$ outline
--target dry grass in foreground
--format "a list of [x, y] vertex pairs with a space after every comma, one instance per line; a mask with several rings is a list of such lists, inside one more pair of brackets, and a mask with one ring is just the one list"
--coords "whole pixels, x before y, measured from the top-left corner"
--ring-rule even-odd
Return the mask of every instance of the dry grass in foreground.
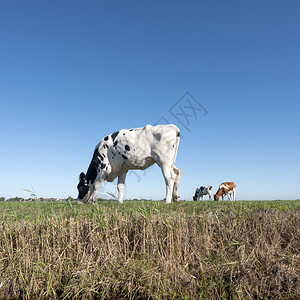
[[113, 206], [111, 210], [96, 209], [90, 213], [80, 214], [51, 214], [30, 219], [1, 219], [0, 240], [0, 299], [67, 299], [72, 298], [101, 299], [300, 299], [300, 211], [296, 209], [251, 209], [246, 206], [242, 207], [229, 206], [223, 207], [221, 203], [213, 209], [197, 210], [195, 203], [192, 211], [165, 208], [163, 213], [152, 203], [154, 209], [142, 211], [137, 203], [137, 211], [129, 211]]

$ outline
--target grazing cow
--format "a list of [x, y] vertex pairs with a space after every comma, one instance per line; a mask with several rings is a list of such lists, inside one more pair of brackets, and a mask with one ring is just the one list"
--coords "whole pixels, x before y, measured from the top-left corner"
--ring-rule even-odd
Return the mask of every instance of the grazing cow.
[[222, 200], [224, 200], [224, 196], [227, 195], [229, 200], [235, 200], [236, 188], [236, 184], [233, 182], [225, 182], [221, 183], [218, 190], [214, 196], [214, 200], [217, 201], [219, 201], [220, 195], [222, 198]]
[[200, 187], [196, 189], [195, 194], [193, 197], [193, 200], [196, 201], [200, 199], [203, 200], [203, 196], [205, 195], [209, 195], [209, 200], [212, 200], [212, 186], [208, 185], [209, 186], [200, 186]]
[[147, 125], [143, 128], [125, 129], [116, 132], [103, 138], [97, 145], [94, 151], [93, 157], [86, 174], [81, 173], [79, 179], [79, 183], [77, 187], [79, 192], [77, 203], [87, 203], [91, 198], [94, 204], [97, 200], [97, 193], [100, 186], [103, 181], [112, 182], [118, 176], [118, 182], [117, 186], [119, 195], [118, 198], [119, 203], [123, 203], [123, 194], [126, 175], [128, 170], [135, 169], [143, 170], [149, 167], [155, 163], [161, 168], [166, 185], [166, 203], [171, 203], [172, 199], [177, 202], [179, 201], [178, 190], [180, 179], [181, 171], [174, 166], [180, 138], [180, 132], [179, 128], [172, 124], [167, 125], [159, 125], [155, 126]]

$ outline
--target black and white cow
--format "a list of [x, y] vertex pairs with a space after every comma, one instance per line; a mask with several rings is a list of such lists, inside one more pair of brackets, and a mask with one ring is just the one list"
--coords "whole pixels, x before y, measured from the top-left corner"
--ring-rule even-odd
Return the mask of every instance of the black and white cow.
[[87, 203], [91, 198], [94, 204], [97, 200], [97, 193], [100, 186], [103, 181], [112, 182], [118, 176], [118, 184], [117, 186], [119, 194], [118, 199], [119, 203], [123, 203], [123, 194], [126, 175], [128, 170], [137, 169], [145, 170], [156, 162], [161, 169], [166, 183], [166, 203], [171, 203], [171, 200], [179, 201], [177, 193], [180, 180], [181, 171], [174, 166], [175, 161], [180, 138], [180, 132], [179, 128], [172, 124], [167, 125], [159, 125], [155, 126], [147, 125], [143, 128], [125, 129], [116, 132], [103, 138], [97, 145], [94, 151], [93, 157], [86, 174], [81, 172], [77, 188], [79, 192], [77, 203]]
[[208, 185], [206, 186], [200, 186], [200, 187], [196, 189], [195, 194], [193, 197], [193, 200], [196, 201], [200, 199], [203, 200], [203, 196], [205, 195], [209, 195], [209, 200], [212, 200], [212, 186]]

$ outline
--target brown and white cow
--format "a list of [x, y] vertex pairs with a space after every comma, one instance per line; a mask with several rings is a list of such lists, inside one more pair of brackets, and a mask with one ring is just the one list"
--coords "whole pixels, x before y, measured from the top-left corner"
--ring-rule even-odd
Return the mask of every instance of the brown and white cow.
[[236, 184], [233, 182], [224, 182], [222, 183], [221, 183], [218, 190], [214, 196], [214, 200], [217, 201], [219, 201], [219, 199], [221, 196], [223, 201], [224, 200], [224, 196], [227, 195], [229, 200], [235, 201], [236, 188]]

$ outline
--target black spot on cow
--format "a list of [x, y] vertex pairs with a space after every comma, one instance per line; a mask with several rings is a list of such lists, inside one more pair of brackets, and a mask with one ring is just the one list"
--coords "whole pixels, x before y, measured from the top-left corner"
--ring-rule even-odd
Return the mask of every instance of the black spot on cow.
[[200, 188], [201, 194], [203, 192], [205, 188], [202, 186]]
[[118, 132], [113, 132], [115, 133], [111, 134], [111, 136], [114, 142], [115, 139], [119, 133], [119, 131], [116, 131]]
[[133, 131], [133, 129], [128, 130], [131, 131]]
[[123, 153], [122, 156], [123, 159], [128, 159]]
[[108, 148], [108, 146], [109, 145], [105, 144], [103, 146], [104, 149]]
[[87, 183], [91, 182], [93, 184], [96, 178], [97, 174], [98, 171], [97, 171], [100, 164], [101, 163], [99, 157], [101, 157], [100, 153], [99, 153], [98, 149], [95, 149], [94, 154], [93, 152], [93, 157], [87, 171], [86, 176]]
[[123, 133], [123, 137], [125, 134], [127, 133]]
[[130, 151], [130, 149], [129, 145], [125, 145], [125, 149], [126, 151]]
[[161, 139], [161, 134], [156, 134], [155, 137], [157, 141], [160, 141]]
[[115, 146], [115, 149], [118, 143], [118, 141], [115, 141], [113, 145], [114, 148]]
[[103, 169], [106, 167], [106, 164], [102, 163], [101, 162], [100, 168]]
[[105, 157], [106, 157], [104, 153], [102, 154], [104, 158]]
[[[104, 160], [103, 156], [99, 153], [100, 160], [103, 161]], [[104, 155], [104, 154], [103, 153], [103, 155]]]
[[107, 135], [104, 139], [104, 141], [107, 141], [109, 137]]
[[177, 135], [177, 137], [180, 137], [180, 132], [178, 132]]

